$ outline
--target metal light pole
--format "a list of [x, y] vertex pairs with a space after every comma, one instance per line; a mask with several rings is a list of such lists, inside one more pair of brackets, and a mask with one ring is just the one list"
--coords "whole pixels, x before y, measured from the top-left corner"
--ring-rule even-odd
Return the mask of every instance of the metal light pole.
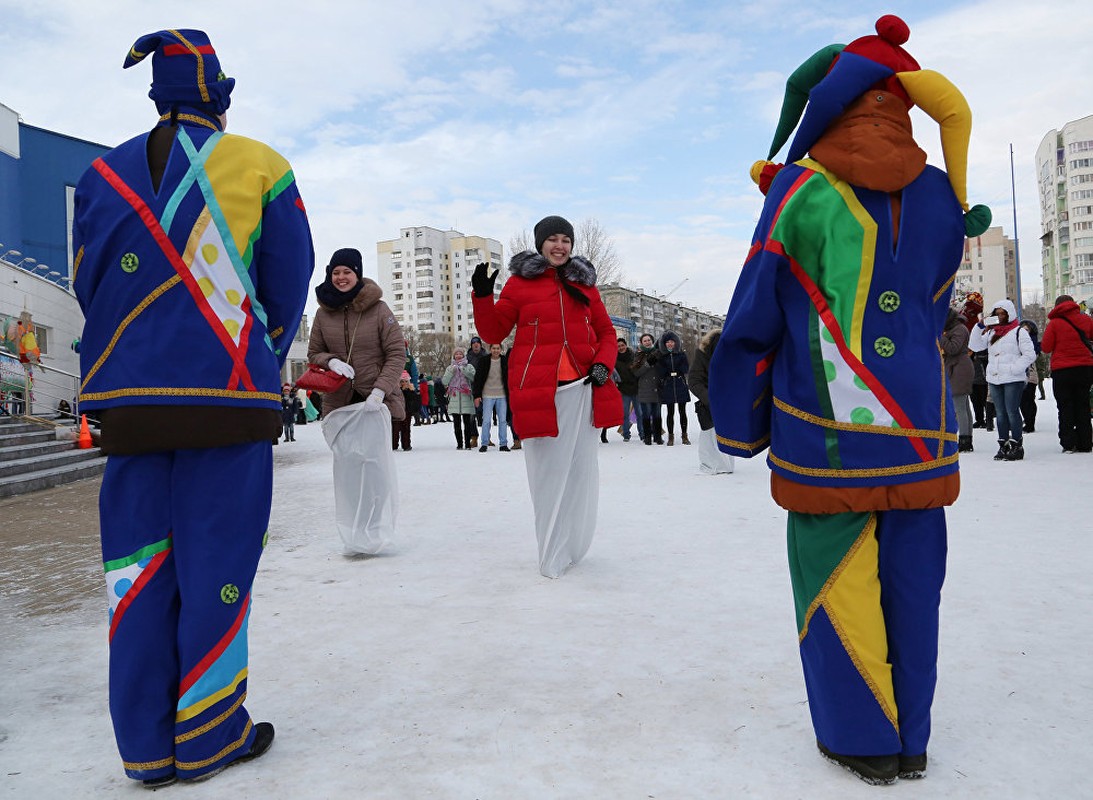
[[1022, 290], [1020, 266], [1020, 260], [1019, 241], [1017, 223], [1016, 197], [1015, 190], [1015, 178], [1013, 146], [1010, 142], [1011, 180], [1011, 193], [1013, 212], [1013, 230], [1015, 249], [1016, 293], [1017, 297], [1015, 298], [1018, 317], [1022, 317]]

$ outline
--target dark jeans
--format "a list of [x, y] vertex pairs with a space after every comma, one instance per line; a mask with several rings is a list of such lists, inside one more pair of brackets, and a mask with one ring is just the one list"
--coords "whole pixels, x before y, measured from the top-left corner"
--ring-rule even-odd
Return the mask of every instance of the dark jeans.
[[455, 438], [459, 447], [462, 448], [470, 445], [470, 439], [478, 437], [478, 431], [475, 420], [475, 415], [470, 413], [464, 414], [453, 414]]
[[1027, 384], [1023, 381], [1001, 384], [989, 384], [995, 408], [996, 417], [997, 437], [1000, 441], [1013, 440], [1019, 443], [1023, 442], [1023, 423], [1020, 406], [1022, 393]]
[[659, 442], [662, 441], [662, 422], [660, 412], [660, 402], [641, 402], [639, 405], [642, 422], [642, 428], [646, 439], [652, 438]]
[[686, 436], [688, 427], [688, 419], [686, 411], [687, 403], [683, 402], [677, 403], [667, 403], [667, 429], [670, 436], [674, 434], [675, 412], [675, 408], [678, 404], [679, 411], [680, 425], [682, 435]]
[[411, 450], [411, 428], [413, 423], [413, 419], [410, 415], [406, 415], [402, 420], [392, 420], [392, 449], [397, 450], [400, 444], [400, 439], [403, 450]]
[[1022, 395], [1020, 407], [1024, 422], [1024, 428], [1025, 432], [1034, 432], [1037, 413], [1036, 396], [1037, 384], [1033, 383], [1026, 383]]
[[1090, 415], [1090, 391], [1093, 384], [1093, 366], [1081, 366], [1052, 370], [1052, 379], [1053, 391], [1058, 411], [1060, 444], [1064, 450], [1076, 450], [1080, 452], [1090, 452], [1093, 448], [1093, 426]]

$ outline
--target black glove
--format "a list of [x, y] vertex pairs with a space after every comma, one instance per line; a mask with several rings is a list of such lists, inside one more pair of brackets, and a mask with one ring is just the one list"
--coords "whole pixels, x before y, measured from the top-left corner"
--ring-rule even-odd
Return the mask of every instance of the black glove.
[[497, 273], [496, 271], [492, 276], [488, 275], [489, 264], [485, 262], [481, 262], [477, 264], [471, 279], [472, 286], [475, 296], [480, 297], [493, 296]]
[[656, 350], [649, 352], [646, 356], [646, 362], [650, 365], [656, 364], [658, 358], [658, 354]]
[[610, 377], [610, 371], [607, 366], [599, 362], [595, 362], [589, 369], [587, 377], [584, 382], [586, 383], [592, 383], [597, 386], [601, 386], [605, 384]]

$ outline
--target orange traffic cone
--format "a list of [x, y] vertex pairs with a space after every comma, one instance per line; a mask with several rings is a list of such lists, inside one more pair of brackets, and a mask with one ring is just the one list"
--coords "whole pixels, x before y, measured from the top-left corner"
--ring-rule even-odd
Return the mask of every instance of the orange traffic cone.
[[86, 414], [82, 415], [81, 427], [77, 443], [78, 449], [88, 449], [92, 447], [92, 439], [87, 420]]

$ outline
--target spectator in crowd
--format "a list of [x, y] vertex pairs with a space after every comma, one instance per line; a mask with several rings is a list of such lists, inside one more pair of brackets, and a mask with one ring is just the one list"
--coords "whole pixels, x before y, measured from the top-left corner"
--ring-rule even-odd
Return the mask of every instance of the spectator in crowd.
[[631, 414], [635, 415], [639, 440], [644, 438], [644, 430], [637, 397], [638, 389], [638, 377], [633, 373], [632, 365], [634, 354], [629, 347], [627, 340], [620, 337], [617, 341], [618, 351], [615, 368], [618, 378], [618, 386], [622, 399], [623, 421], [621, 431], [624, 441], [631, 441]]
[[1024, 458], [1023, 439], [1023, 424], [1020, 403], [1026, 382], [1027, 369], [1034, 362], [1036, 355], [1034, 346], [1028, 333], [1020, 324], [1014, 304], [1007, 298], [994, 304], [990, 315], [971, 329], [969, 347], [976, 352], [986, 349], [989, 356], [986, 375], [996, 410], [997, 435], [999, 447], [994, 460], [1016, 461]]
[[480, 452], [487, 452], [490, 441], [492, 420], [496, 418], [498, 426], [499, 451], [509, 452], [508, 441], [507, 409], [508, 405], [508, 357], [504, 355], [500, 344], [490, 344], [488, 357], [479, 359], [473, 382], [473, 393], [475, 406], [481, 409], [483, 424], [481, 430], [481, 441]]
[[1023, 390], [1020, 406], [1023, 419], [1023, 433], [1034, 433], [1037, 414], [1036, 392], [1039, 385], [1040, 377], [1038, 365], [1042, 354], [1038, 328], [1032, 320], [1022, 320], [1021, 325], [1027, 332], [1033, 344], [1037, 359], [1026, 369], [1026, 384]]
[[695, 403], [695, 415], [700, 425], [699, 448], [700, 471], [706, 474], [728, 474], [734, 472], [734, 456], [721, 452], [717, 444], [710, 407], [709, 392], [709, 363], [721, 335], [720, 330], [715, 329], [704, 336], [695, 355], [694, 364], [688, 375], [688, 388], [698, 398]]
[[490, 341], [502, 342], [515, 327], [515, 338], [509, 362], [513, 379], [510, 389], [515, 421], [523, 441], [539, 551], [540, 573], [547, 577], [559, 577], [587, 553], [595, 529], [599, 491], [597, 429], [621, 424], [621, 399], [610, 376], [616, 360], [615, 331], [596, 286], [596, 271], [589, 261], [573, 254], [574, 230], [566, 219], [552, 215], [537, 223], [534, 230], [536, 250], [516, 254], [509, 263], [512, 276], [494, 301], [495, 275], [488, 275], [489, 264], [479, 263], [472, 277], [474, 312], [479, 331]]
[[1093, 381], [1093, 319], [1083, 313], [1070, 295], [1060, 295], [1049, 313], [1041, 348], [1051, 356], [1050, 364], [1053, 392], [1057, 406], [1059, 425], [1059, 440], [1064, 453], [1087, 453], [1093, 451], [1093, 427], [1090, 416], [1090, 394]]
[[472, 385], [476, 370], [469, 362], [464, 348], [458, 347], [453, 350], [452, 361], [443, 374], [443, 382], [446, 388], [447, 405], [454, 422], [454, 431], [458, 449], [474, 450], [478, 445], [478, 431], [475, 418]]
[[446, 388], [444, 384], [442, 375], [438, 375], [434, 379], [431, 393], [431, 397], [437, 410], [436, 417], [436, 422], [452, 422], [448, 412], [448, 404], [446, 392]]
[[993, 402], [991, 402], [986, 376], [986, 367], [988, 360], [988, 354], [986, 350], [977, 353], [972, 351], [971, 358], [974, 370], [971, 397], [975, 420], [972, 427], [984, 429], [993, 432], [995, 415]]
[[294, 441], [294, 430], [297, 415], [302, 409], [303, 405], [289, 383], [283, 383], [282, 390], [281, 405], [282, 409], [281, 413], [284, 441]]
[[947, 379], [951, 388], [958, 427], [958, 452], [973, 452], [972, 417], [970, 396], [974, 371], [968, 348], [970, 333], [963, 316], [954, 309], [950, 309], [941, 338], [941, 342]]
[[662, 426], [656, 364], [658, 354], [652, 335], [645, 333], [639, 338], [639, 350], [632, 360], [631, 368], [638, 381], [637, 397], [639, 404], [644, 445], [656, 444], [663, 445]]
[[307, 219], [289, 163], [262, 142], [223, 132], [234, 79], [225, 76], [214, 48], [203, 31], [174, 28], [142, 36], [129, 50], [124, 68], [151, 57], [151, 96], [159, 119], [152, 128], [96, 159], [75, 188], [71, 245], [79, 266], [72, 286], [86, 319], [79, 350], [83, 377], [79, 410], [100, 413], [102, 450], [109, 455], [100, 493], [101, 543], [110, 600], [109, 697], [113, 729], [126, 775], [152, 790], [180, 780], [198, 780], [265, 753], [274, 741], [273, 725], [253, 721], [244, 704], [248, 689], [248, 636], [253, 582], [268, 531], [273, 484], [272, 442], [281, 435], [281, 371], [303, 311], [315, 258]]
[[667, 407], [667, 416], [668, 446], [673, 446], [675, 442], [674, 431], [675, 411], [678, 406], [682, 444], [690, 445], [686, 407], [690, 400], [690, 394], [687, 387], [687, 374], [689, 370], [689, 359], [683, 350], [681, 341], [676, 333], [668, 331], [661, 336], [660, 345], [656, 367], [659, 387], [658, 391], [661, 403]]
[[405, 370], [400, 375], [400, 390], [403, 396], [406, 414], [402, 420], [392, 420], [392, 450], [398, 450], [400, 445], [404, 451], [411, 451], [411, 436], [412, 420], [420, 406], [420, 397], [414, 389], [410, 372]]
[[[476, 369], [478, 368], [478, 362], [483, 358], [488, 356], [488, 352], [485, 348], [480, 337], [476, 335], [471, 337], [469, 348], [466, 353], [467, 360], [470, 365]], [[474, 413], [479, 430], [482, 426], [483, 420], [481, 407], [475, 406]]]
[[430, 395], [431, 379], [428, 375], [422, 375], [418, 383], [419, 394], [417, 406], [418, 408], [416, 424], [423, 424], [427, 425], [432, 422], [431, 399]]

